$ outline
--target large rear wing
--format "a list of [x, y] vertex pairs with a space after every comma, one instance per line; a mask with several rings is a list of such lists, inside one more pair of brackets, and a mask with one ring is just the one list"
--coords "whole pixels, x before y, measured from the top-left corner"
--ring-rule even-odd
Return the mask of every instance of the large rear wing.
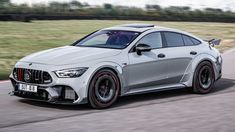
[[207, 40], [207, 41], [209, 44], [210, 45], [213, 47], [216, 45], [219, 45], [221, 41], [221, 39], [210, 39], [212, 40]]

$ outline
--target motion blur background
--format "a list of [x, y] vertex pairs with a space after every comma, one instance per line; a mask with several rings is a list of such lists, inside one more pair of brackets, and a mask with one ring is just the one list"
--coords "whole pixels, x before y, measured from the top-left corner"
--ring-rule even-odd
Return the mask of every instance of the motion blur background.
[[71, 0], [39, 0], [35, 1], [31, 0], [0, 0], [0, 80], [8, 79], [11, 69], [17, 60], [25, 56], [37, 51], [60, 46], [67, 45], [93, 31], [106, 27], [128, 23], [152, 23], [156, 25], [170, 27], [180, 29], [197, 35], [205, 39], [218, 38], [222, 39], [222, 44], [218, 47], [222, 53], [226, 50], [235, 46], [235, 1], [227, 0], [173, 0], [127, 0]]

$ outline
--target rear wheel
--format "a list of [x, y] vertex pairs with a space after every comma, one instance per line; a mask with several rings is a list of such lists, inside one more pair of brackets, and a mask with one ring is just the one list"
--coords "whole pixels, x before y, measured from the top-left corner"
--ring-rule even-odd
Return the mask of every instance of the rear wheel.
[[214, 82], [215, 80], [213, 68], [212, 64], [209, 62], [205, 61], [201, 63], [198, 66], [195, 71], [193, 83], [193, 91], [196, 93], [205, 94], [211, 92], [211, 91], [213, 88]]
[[92, 79], [89, 88], [89, 93], [88, 97], [90, 105], [94, 108], [98, 108], [98, 109], [102, 108], [106, 108], [111, 106], [116, 100], [118, 96], [120, 89], [120, 85], [119, 80], [116, 74], [112, 71], [108, 69], [104, 69], [97, 72]]

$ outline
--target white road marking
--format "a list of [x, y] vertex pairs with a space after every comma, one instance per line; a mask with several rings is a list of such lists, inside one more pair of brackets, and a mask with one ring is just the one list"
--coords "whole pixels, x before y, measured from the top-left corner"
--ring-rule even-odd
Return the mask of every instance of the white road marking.
[[2, 80], [4, 81], [0, 81], [0, 84], [11, 82], [8, 80]]

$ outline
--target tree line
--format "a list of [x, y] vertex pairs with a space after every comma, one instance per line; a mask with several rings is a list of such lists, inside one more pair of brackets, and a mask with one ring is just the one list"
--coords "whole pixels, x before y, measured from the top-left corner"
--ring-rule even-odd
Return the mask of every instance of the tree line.
[[12, 20], [29, 22], [32, 20], [46, 20], [69, 19], [110, 19], [133, 20], [148, 20], [171, 21], [188, 21], [223, 22], [235, 22], [235, 12], [229, 11], [224, 11], [220, 9], [214, 8], [196, 9], [192, 9], [186, 6], [176, 7], [178, 6], [172, 6], [164, 8], [158, 5], [147, 5], [143, 8], [123, 6], [115, 6], [111, 4], [104, 4], [101, 6], [92, 6], [87, 3], [84, 3], [74, 0], [70, 2], [53, 2], [46, 4], [35, 4], [30, 6], [26, 4], [22, 4], [18, 5], [12, 3], [8, 0], [0, 0], [0, 20], [4, 21]]

